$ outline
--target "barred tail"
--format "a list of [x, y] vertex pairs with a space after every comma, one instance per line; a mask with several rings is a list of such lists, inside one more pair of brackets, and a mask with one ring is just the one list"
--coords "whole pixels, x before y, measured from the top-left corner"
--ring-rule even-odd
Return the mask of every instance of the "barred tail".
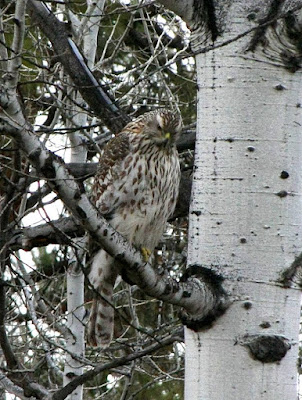
[[89, 279], [95, 290], [93, 302], [88, 327], [88, 343], [91, 345], [105, 347], [109, 346], [113, 336], [114, 320], [113, 291], [114, 286], [117, 276], [117, 271], [114, 265], [113, 259], [103, 250], [100, 250], [94, 258], [90, 274]]

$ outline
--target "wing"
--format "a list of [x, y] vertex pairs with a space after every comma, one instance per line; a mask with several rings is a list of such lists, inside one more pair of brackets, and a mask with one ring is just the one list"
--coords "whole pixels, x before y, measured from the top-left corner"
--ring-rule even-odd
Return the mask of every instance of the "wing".
[[99, 161], [99, 167], [94, 182], [92, 190], [93, 192], [92, 199], [102, 214], [107, 215], [113, 212], [119, 205], [122, 200], [119, 192], [117, 189], [121, 182], [127, 179], [124, 165], [127, 158], [131, 152], [131, 147], [128, 133], [124, 132], [110, 140], [110, 141], [105, 148], [103, 153]]

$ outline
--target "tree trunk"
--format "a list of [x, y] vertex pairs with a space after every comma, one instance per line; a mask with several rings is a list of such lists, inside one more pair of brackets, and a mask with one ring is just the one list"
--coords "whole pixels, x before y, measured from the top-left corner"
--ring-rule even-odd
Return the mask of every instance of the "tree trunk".
[[[85, 313], [84, 302], [84, 277], [83, 270], [86, 266], [85, 247], [87, 243], [87, 237], [74, 239], [79, 250], [70, 249], [70, 262], [67, 274], [67, 292], [68, 326], [71, 333], [67, 339], [67, 349], [71, 352], [67, 354], [64, 370], [64, 380], [63, 385], [65, 386], [75, 378], [83, 373], [83, 363], [72, 357], [70, 353], [83, 357], [85, 353], [85, 342], [84, 338], [85, 332], [85, 326], [83, 322]], [[93, 67], [96, 53], [98, 30], [100, 19], [100, 14], [103, 10], [104, 4], [104, 0], [100, 0], [97, 2], [86, 1], [90, 7], [87, 18], [82, 20], [82, 25], [79, 26], [78, 31], [82, 29], [80, 38], [83, 42], [84, 53], [87, 58], [89, 68]], [[71, 145], [71, 154], [70, 161], [76, 163], [84, 163], [87, 159], [87, 147], [83, 145], [85, 137], [79, 132], [68, 135]], [[77, 126], [86, 126], [88, 122], [86, 113], [81, 111], [81, 109], [75, 106], [73, 117], [73, 123]], [[83, 385], [79, 385], [68, 397], [68, 400], [79, 400], [83, 399]], [[83, 98], [79, 93], [75, 93], [75, 104], [83, 104]], [[73, 109], [72, 104], [70, 104], [70, 109]], [[70, 15], [70, 17], [77, 18], [74, 16]]]
[[[302, 224], [301, 170], [302, 150], [300, 94], [301, 96], [301, 70], [284, 65], [282, 53], [286, 44], [295, 55], [295, 44], [286, 33], [286, 20], [280, 20], [273, 25], [253, 32], [239, 40], [197, 56], [199, 98], [193, 196], [190, 213], [190, 228], [188, 265], [197, 264], [215, 271], [225, 278], [225, 287], [233, 303], [210, 329], [197, 333], [186, 330], [186, 380], [185, 399], [224, 400], [244, 399], [248, 400], [265, 399], [280, 400], [297, 398], [297, 368], [300, 308], [300, 289], [293, 284], [284, 286], [280, 279], [283, 272], [292, 265], [301, 252]], [[224, 20], [228, 25], [226, 31], [215, 45], [226, 41], [251, 28], [268, 14], [268, 20], [274, 17], [268, 3], [259, 11], [253, 10], [253, 1], [236, 1], [228, 9], [224, 6]], [[216, 24], [216, 34], [220, 30]]]

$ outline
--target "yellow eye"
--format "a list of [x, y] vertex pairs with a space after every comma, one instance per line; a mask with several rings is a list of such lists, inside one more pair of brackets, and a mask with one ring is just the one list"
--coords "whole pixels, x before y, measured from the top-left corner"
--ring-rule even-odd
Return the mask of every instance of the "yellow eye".
[[169, 140], [171, 137], [171, 133], [170, 132], [166, 132], [165, 134], [165, 138]]

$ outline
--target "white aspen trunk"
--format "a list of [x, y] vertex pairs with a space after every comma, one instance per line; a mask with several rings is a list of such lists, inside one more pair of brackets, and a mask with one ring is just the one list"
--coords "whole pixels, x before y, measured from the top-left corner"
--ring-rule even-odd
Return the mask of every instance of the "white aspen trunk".
[[[85, 245], [87, 240], [84, 238], [75, 239], [74, 242], [78, 249], [71, 248], [69, 252], [70, 259], [66, 276], [67, 284], [67, 324], [70, 333], [67, 339], [66, 346], [67, 350], [64, 371], [63, 386], [67, 385], [74, 377], [83, 373], [83, 364], [71, 355], [74, 354], [79, 357], [84, 357], [85, 351], [85, 327], [83, 321], [85, 313], [84, 300], [84, 275], [82, 270], [85, 266]], [[87, 155], [87, 151], [83, 144], [83, 136], [78, 132], [69, 135], [71, 150], [70, 161], [76, 163], [86, 162]], [[81, 113], [76, 106], [74, 113], [73, 121], [79, 127], [87, 124], [87, 119], [86, 114]], [[79, 385], [67, 398], [69, 400], [83, 400], [83, 386]], [[81, 104], [83, 100], [80, 94], [76, 93], [76, 103]], [[72, 110], [72, 105], [69, 106]]]
[[[74, 377], [83, 374], [83, 364], [70, 354], [74, 354], [78, 357], [84, 357], [85, 351], [85, 341], [84, 343], [85, 328], [83, 321], [85, 313], [84, 302], [84, 275], [83, 273], [77, 257], [82, 258], [84, 267], [85, 258], [84, 251], [78, 251], [76, 255], [72, 249], [70, 252], [70, 260], [66, 278], [67, 280], [67, 326], [70, 332], [67, 338], [66, 349], [70, 352], [66, 354], [64, 373], [63, 386], [67, 385]], [[66, 398], [69, 400], [81, 400], [83, 397], [83, 386], [79, 386]], [[79, 247], [85, 245], [85, 240], [78, 239], [76, 242]]]
[[[243, 50], [250, 36], [196, 57], [198, 80], [198, 113], [193, 196], [190, 213], [190, 223], [188, 265], [198, 264], [215, 271], [225, 278], [224, 285], [233, 302], [224, 315], [217, 320], [211, 328], [197, 333], [186, 328], [185, 399], [212, 400], [293, 400], [297, 398], [297, 368], [300, 309], [300, 291], [298, 287], [285, 288], [279, 280], [282, 272], [290, 267], [302, 249], [302, 182], [301, 167], [302, 157], [301, 72], [290, 73], [279, 63], [273, 60], [260, 62], [249, 53], [244, 54]], [[291, 345], [284, 358], [277, 362], [262, 362], [252, 357], [246, 344], [256, 336], [252, 335], [283, 335]], [[226, 40], [249, 28], [246, 16], [240, 13], [249, 2], [238, 1], [228, 12], [227, 32], [222, 39]], [[273, 347], [272, 354], [278, 352]]]
[[[88, 9], [86, 17], [83, 20], [79, 30], [81, 35], [84, 33], [84, 37], [85, 39], [83, 45], [84, 54], [87, 59], [87, 64], [90, 69], [93, 69], [95, 62], [96, 51], [98, 43], [97, 41], [100, 23], [105, 3], [105, 0], [91, 1], [93, 0], [87, 0]], [[87, 22], [85, 21], [87, 17]]]
[[[70, 334], [67, 340], [67, 349], [72, 353], [79, 357], [83, 357], [85, 353], [85, 327], [83, 323], [83, 319], [85, 314], [84, 301], [84, 275], [81, 269], [85, 267], [85, 254], [86, 238], [75, 240], [75, 242], [81, 250], [76, 253], [71, 249], [70, 254], [71, 258], [67, 274], [67, 296], [68, 326]], [[95, 58], [100, 17], [102, 11], [104, 6], [104, 0], [93, 3], [89, 0], [87, 0], [88, 10], [87, 15], [82, 26], [81, 37], [83, 40], [83, 48], [85, 56], [88, 61], [88, 66], [92, 69]], [[71, 162], [78, 163], [86, 162], [87, 154], [87, 150], [83, 145], [85, 137], [79, 132], [69, 135], [71, 145]], [[67, 353], [64, 370], [64, 379], [63, 386], [67, 385], [74, 377], [83, 373], [83, 367], [81, 362], [72, 357], [70, 353]], [[76, 108], [74, 112], [74, 123], [80, 127], [88, 124], [87, 114]], [[76, 388], [68, 397], [68, 400], [83, 400], [83, 385]], [[76, 103], [81, 104], [83, 100], [80, 94], [76, 93]]]

